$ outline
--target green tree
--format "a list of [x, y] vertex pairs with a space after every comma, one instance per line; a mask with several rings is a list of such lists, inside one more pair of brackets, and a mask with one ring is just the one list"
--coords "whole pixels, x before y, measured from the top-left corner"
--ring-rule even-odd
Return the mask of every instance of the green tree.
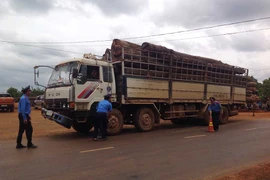
[[[7, 90], [7, 94], [8, 92], [12, 97], [17, 98], [21, 97], [22, 93], [22, 92], [17, 89], [13, 87], [11, 87]], [[38, 87], [39, 88], [35, 88], [31, 87], [31, 92], [32, 90], [31, 95], [31, 97], [35, 97], [41, 95], [43, 95], [44, 94], [44, 90], [43, 90]]]
[[10, 87], [7, 91], [7, 93], [9, 93], [12, 97], [17, 98], [21, 96], [22, 94], [22, 92], [15, 88], [14, 87]]
[[261, 97], [264, 99], [270, 97], [270, 78], [266, 79], [265, 79], [262, 84], [260, 88], [261, 88]]
[[35, 88], [31, 87], [32, 92], [31, 93], [32, 98], [33, 97], [37, 96], [42, 95], [44, 94], [44, 90], [40, 89], [39, 87]]

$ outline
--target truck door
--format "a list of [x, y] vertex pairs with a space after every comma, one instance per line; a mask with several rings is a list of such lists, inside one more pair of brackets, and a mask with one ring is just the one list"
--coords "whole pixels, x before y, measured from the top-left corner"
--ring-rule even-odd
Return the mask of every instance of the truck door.
[[76, 109], [82, 110], [86, 110], [90, 108], [89, 105], [90, 105], [94, 102], [97, 102], [103, 99], [103, 91], [101, 77], [101, 67], [99, 66], [85, 65], [81, 65], [78, 78], [77, 77], [77, 82], [75, 88], [75, 98], [77, 103], [77, 107]]
[[104, 95], [108, 94], [112, 94], [115, 92], [113, 92], [115, 88], [114, 87], [113, 80], [112, 71], [112, 67], [108, 66], [102, 66], [102, 72], [104, 88], [105, 88], [104, 91]]

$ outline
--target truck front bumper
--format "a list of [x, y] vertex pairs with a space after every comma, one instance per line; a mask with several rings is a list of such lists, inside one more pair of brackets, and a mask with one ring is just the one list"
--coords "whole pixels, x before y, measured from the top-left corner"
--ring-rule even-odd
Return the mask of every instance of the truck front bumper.
[[48, 119], [54, 121], [59, 124], [69, 129], [70, 129], [73, 123], [73, 120], [70, 118], [63, 115], [50, 110], [48, 110], [44, 108], [42, 108], [41, 111], [42, 116], [46, 119]]

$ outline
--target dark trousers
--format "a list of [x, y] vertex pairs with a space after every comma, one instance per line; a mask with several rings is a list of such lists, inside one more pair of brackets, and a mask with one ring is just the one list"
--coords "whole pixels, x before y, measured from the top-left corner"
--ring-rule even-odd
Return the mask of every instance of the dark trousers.
[[214, 130], [218, 130], [219, 129], [220, 119], [220, 112], [212, 112], [212, 118], [214, 129]]
[[24, 122], [24, 121], [23, 117], [21, 113], [20, 112], [18, 116], [19, 120], [19, 130], [17, 138], [17, 144], [21, 144], [22, 140], [22, 138], [24, 131], [26, 132], [26, 136], [28, 141], [28, 145], [31, 145], [32, 143], [32, 137], [33, 129], [31, 123], [30, 118], [27, 114], [27, 119], [28, 121], [26, 125]]
[[98, 132], [100, 132], [103, 139], [104, 138], [105, 138], [107, 134], [107, 113], [96, 113], [96, 115], [94, 121], [94, 138], [97, 138], [98, 134]]

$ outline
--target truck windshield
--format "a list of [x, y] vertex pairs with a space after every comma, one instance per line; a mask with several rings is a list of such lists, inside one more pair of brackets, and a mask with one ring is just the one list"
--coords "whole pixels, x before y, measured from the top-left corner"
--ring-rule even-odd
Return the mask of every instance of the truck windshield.
[[71, 73], [73, 69], [78, 67], [78, 63], [76, 62], [69, 62], [71, 63], [67, 63], [56, 66], [52, 73], [48, 83], [48, 87], [62, 86], [66, 86], [71, 85], [70, 79], [71, 77]]

